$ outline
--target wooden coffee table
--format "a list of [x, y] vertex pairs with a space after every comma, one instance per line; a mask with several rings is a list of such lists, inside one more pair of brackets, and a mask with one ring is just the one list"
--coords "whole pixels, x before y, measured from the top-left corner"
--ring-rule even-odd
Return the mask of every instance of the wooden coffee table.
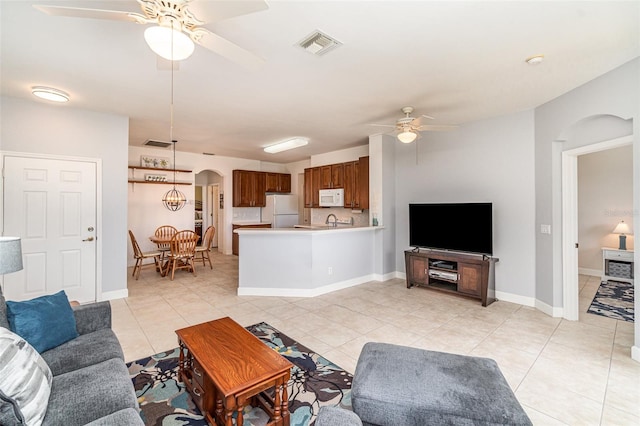
[[287, 385], [292, 364], [229, 317], [220, 319], [177, 330], [180, 348], [179, 376], [209, 424], [229, 426], [233, 424], [232, 415], [237, 412], [236, 425], [243, 426], [243, 408], [249, 404], [263, 408], [270, 417], [269, 426], [289, 426], [289, 419]]

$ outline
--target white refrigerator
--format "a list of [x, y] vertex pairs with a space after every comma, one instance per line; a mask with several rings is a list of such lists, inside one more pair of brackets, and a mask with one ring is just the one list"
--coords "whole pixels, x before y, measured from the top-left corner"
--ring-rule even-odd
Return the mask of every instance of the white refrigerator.
[[272, 228], [290, 228], [299, 223], [298, 208], [298, 199], [296, 195], [283, 194], [281, 195], [266, 195], [266, 207], [262, 208], [262, 222], [267, 222], [272, 224]]

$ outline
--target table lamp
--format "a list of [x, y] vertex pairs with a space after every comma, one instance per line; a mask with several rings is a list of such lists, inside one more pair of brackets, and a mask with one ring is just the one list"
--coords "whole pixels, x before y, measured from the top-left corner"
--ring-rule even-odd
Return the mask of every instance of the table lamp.
[[23, 269], [21, 246], [21, 241], [19, 237], [0, 237], [0, 275], [2, 275], [18, 271]]
[[628, 234], [630, 233], [630, 229], [628, 225], [623, 221], [620, 221], [613, 231], [614, 234], [620, 234], [619, 237], [619, 250], [626, 250], [626, 235], [624, 234]]

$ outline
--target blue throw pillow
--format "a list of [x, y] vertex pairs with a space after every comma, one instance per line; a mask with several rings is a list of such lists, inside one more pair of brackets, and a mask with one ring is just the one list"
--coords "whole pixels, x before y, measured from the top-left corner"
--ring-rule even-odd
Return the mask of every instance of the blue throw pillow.
[[75, 317], [64, 290], [55, 294], [43, 296], [30, 300], [21, 302], [7, 301], [7, 316], [11, 330], [23, 338], [40, 353], [49, 350], [77, 337], [78, 333], [76, 327]]

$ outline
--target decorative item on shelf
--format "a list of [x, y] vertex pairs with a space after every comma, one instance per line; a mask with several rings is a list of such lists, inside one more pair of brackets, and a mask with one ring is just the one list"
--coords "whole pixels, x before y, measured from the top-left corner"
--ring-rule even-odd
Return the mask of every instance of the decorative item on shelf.
[[141, 155], [140, 164], [142, 167], [146, 167], [162, 169], [167, 169], [171, 168], [170, 159], [165, 157], [158, 157], [145, 155]]
[[152, 174], [145, 174], [145, 181], [154, 182], [165, 182], [168, 180], [167, 179], [166, 175]]
[[0, 275], [6, 274], [19, 271], [23, 269], [21, 246], [21, 241], [19, 237], [0, 237]]
[[[186, 203], [186, 197], [183, 193], [176, 189], [176, 155], [175, 146], [178, 141], [173, 139], [174, 111], [174, 71], [175, 67], [173, 66], [174, 62], [172, 57], [172, 59], [170, 93], [170, 139], [173, 145], [173, 189], [167, 192], [162, 199], [164, 205], [168, 210], [177, 211], [181, 209]], [[171, 52], [174, 52], [173, 45], [174, 41], [172, 35], [171, 40]], [[173, 29], [173, 20], [170, 27]]]
[[624, 221], [620, 221], [613, 231], [614, 234], [619, 234], [619, 250], [626, 250], [626, 234], [632, 233], [629, 227]]

